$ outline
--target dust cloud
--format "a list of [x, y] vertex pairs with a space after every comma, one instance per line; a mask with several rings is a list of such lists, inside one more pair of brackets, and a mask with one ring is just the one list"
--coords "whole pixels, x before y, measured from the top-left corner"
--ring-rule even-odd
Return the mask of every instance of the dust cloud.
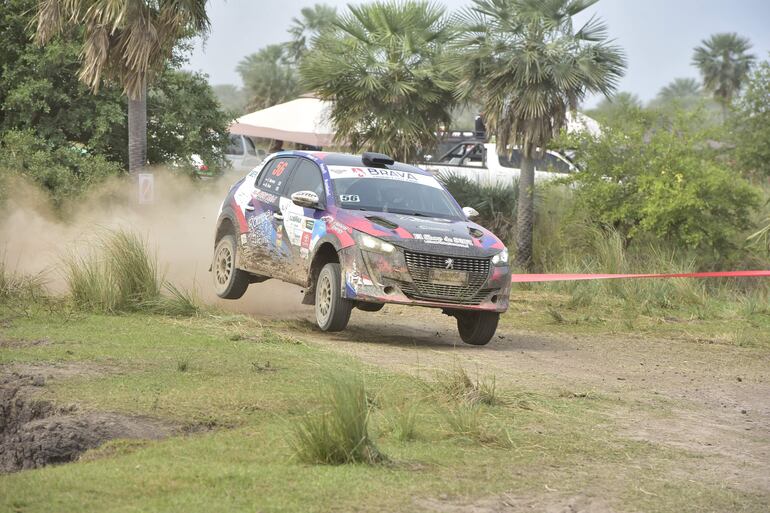
[[218, 209], [230, 186], [240, 178], [233, 172], [213, 182], [195, 182], [162, 169], [155, 169], [154, 202], [149, 205], [139, 205], [137, 183], [128, 178], [117, 178], [92, 189], [89, 193], [54, 209], [50, 199], [44, 192], [24, 181], [12, 180], [7, 195], [7, 200], [0, 213], [0, 256], [9, 270], [27, 274], [42, 274], [48, 289], [53, 293], [64, 293], [65, 287], [61, 272], [61, 258], [69, 252], [88, 253], [99, 235], [108, 229], [123, 228], [131, 229], [147, 241], [150, 249], [157, 254], [160, 270], [167, 280], [179, 287], [195, 291], [202, 302], [234, 311], [262, 316], [293, 316], [310, 311], [309, 307], [301, 305], [300, 288], [273, 280], [258, 284], [252, 284], [244, 297], [236, 301], [221, 300], [214, 294], [209, 269], [213, 251], [213, 240]]

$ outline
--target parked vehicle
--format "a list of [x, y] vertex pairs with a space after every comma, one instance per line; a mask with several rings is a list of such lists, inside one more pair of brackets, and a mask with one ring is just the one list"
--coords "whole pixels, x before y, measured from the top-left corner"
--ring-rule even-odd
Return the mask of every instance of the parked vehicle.
[[291, 151], [273, 154], [260, 166], [234, 185], [222, 205], [218, 218], [212, 269], [215, 291], [221, 298], [236, 299], [242, 296], [250, 284], [274, 278], [306, 287], [303, 303], [314, 304], [317, 324], [325, 332], [345, 329], [353, 308], [375, 312], [388, 303], [433, 307], [455, 318], [462, 341], [483, 346], [494, 336], [500, 314], [508, 308], [510, 273], [507, 249], [495, 235], [468, 219], [478, 214], [471, 208], [461, 209], [445, 188], [428, 172], [375, 153], [356, 155], [316, 152]]
[[[426, 157], [427, 161], [421, 164], [425, 169], [436, 175], [441, 174], [454, 174], [466, 177], [482, 185], [509, 184], [520, 176], [521, 152], [517, 149], [512, 149], [506, 157], [498, 156], [496, 144], [470, 140], [457, 144], [450, 150], [436, 160]], [[540, 181], [562, 177], [576, 170], [574, 164], [562, 154], [548, 150], [543, 157], [535, 160], [535, 180]]]
[[[229, 134], [229, 143], [225, 151], [224, 155], [226, 159], [230, 164], [230, 168], [224, 172], [242, 175], [250, 171], [264, 160], [266, 153], [263, 149], [256, 148], [252, 140], [247, 136], [236, 134]], [[200, 178], [205, 179], [215, 178], [215, 174], [203, 160], [200, 155], [194, 154], [190, 160], [196, 171], [196, 175]]]

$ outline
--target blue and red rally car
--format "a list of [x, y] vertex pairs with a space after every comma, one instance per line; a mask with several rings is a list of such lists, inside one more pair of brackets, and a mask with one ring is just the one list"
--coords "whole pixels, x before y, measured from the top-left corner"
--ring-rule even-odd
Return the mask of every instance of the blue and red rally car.
[[218, 219], [212, 268], [216, 293], [227, 300], [240, 298], [250, 284], [273, 278], [305, 287], [304, 304], [314, 304], [318, 326], [327, 332], [345, 329], [353, 308], [375, 312], [388, 303], [442, 308], [443, 313], [455, 317], [463, 342], [484, 345], [494, 336], [500, 314], [508, 309], [510, 278], [507, 249], [495, 235], [468, 219], [478, 214], [471, 208], [462, 209], [443, 186], [430, 173], [377, 153], [365, 153], [360, 156], [334, 153], [291, 151], [275, 153], [233, 186], [221, 207]]

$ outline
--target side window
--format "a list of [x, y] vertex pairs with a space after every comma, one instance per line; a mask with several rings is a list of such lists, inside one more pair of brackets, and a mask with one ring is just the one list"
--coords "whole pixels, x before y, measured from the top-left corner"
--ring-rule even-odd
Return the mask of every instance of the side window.
[[253, 142], [250, 138], [246, 137], [243, 138], [246, 146], [246, 151], [249, 155], [256, 156], [257, 154], [255, 146]]
[[547, 171], [553, 172], [564, 173], [570, 173], [570, 167], [566, 162], [554, 155], [546, 154], [545, 157]]
[[243, 155], [244, 152], [241, 140], [241, 136], [232, 134], [229, 137], [229, 144], [226, 150], [226, 155]]
[[291, 169], [295, 164], [296, 159], [291, 157], [279, 157], [266, 164], [258, 179], [258, 187], [265, 191], [280, 195], [284, 187], [287, 180], [291, 175]]
[[305, 159], [300, 159], [292, 174], [289, 183], [283, 196], [290, 197], [294, 192], [303, 191], [311, 191], [316, 193], [322, 202], [325, 198], [324, 189], [321, 172], [318, 166], [314, 163]]
[[500, 156], [500, 164], [505, 167], [520, 169], [521, 165], [521, 152], [517, 149], [513, 149], [509, 158], [507, 157]]

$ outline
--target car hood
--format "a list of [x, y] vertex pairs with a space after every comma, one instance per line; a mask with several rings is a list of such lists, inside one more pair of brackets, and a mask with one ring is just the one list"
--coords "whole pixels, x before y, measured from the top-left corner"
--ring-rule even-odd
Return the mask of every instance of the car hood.
[[382, 212], [339, 210], [338, 219], [352, 228], [385, 240], [409, 250], [431, 253], [481, 257], [492, 256], [504, 248], [504, 245], [494, 234], [477, 224], [466, 220], [455, 220]]

